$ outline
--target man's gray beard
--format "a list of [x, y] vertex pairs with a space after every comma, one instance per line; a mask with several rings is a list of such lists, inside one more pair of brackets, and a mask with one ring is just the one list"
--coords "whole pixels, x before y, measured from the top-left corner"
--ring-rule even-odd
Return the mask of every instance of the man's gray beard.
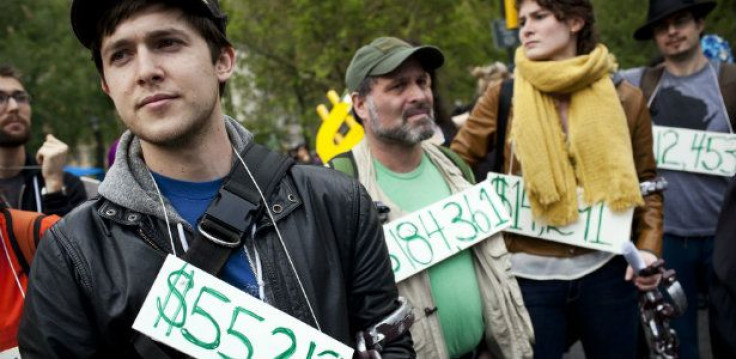
[[24, 145], [27, 143], [30, 138], [30, 131], [27, 127], [26, 130], [23, 134], [15, 135], [11, 135], [4, 131], [0, 130], [0, 148], [13, 148]]
[[429, 116], [422, 121], [420, 126], [412, 128], [404, 116], [402, 116], [402, 124], [392, 128], [381, 127], [376, 109], [373, 100], [369, 98], [367, 102], [369, 114], [371, 120], [369, 126], [376, 137], [393, 142], [409, 146], [412, 146], [430, 138], [434, 135], [434, 111], [430, 108]]

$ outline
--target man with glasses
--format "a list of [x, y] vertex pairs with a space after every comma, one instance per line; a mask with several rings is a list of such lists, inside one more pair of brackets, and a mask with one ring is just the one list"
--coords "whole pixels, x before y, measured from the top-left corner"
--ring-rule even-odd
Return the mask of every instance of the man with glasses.
[[87, 198], [82, 182], [76, 177], [63, 171], [68, 151], [68, 145], [49, 134], [35, 156], [27, 152], [25, 146], [30, 137], [31, 115], [31, 98], [23, 86], [19, 72], [9, 65], [0, 65], [0, 196], [9, 207], [49, 214], [64, 215]]
[[[700, 42], [705, 26], [705, 18], [717, 5], [712, 1], [680, 0], [650, 0], [647, 22], [634, 32], [634, 39], [642, 41], [653, 40], [663, 60], [659, 65], [628, 70], [622, 73], [623, 77], [641, 88], [649, 105], [653, 125], [712, 132], [732, 133], [736, 112], [736, 69], [733, 65], [708, 59], [704, 56]], [[715, 233], [718, 214], [728, 182], [728, 177], [662, 169], [657, 170], [668, 180], [669, 186], [664, 203], [664, 226], [663, 255], [668, 267], [675, 269], [690, 304], [686, 314], [672, 322], [680, 341], [681, 358], [698, 358], [697, 324], [698, 292], [707, 288], [712, 278], [713, 237]]]

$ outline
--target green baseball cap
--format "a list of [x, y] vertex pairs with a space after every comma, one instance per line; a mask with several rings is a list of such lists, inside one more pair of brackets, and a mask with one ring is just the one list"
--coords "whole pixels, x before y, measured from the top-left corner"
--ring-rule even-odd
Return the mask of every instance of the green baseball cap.
[[362, 81], [369, 76], [379, 76], [389, 73], [398, 67], [409, 58], [413, 56], [421, 63], [425, 70], [429, 71], [441, 67], [444, 62], [444, 57], [441, 51], [437, 47], [431, 46], [413, 46], [404, 41], [394, 37], [379, 37], [369, 44], [362, 47], [356, 52], [350, 64], [347, 69], [345, 79], [346, 85], [349, 92], [355, 91]]

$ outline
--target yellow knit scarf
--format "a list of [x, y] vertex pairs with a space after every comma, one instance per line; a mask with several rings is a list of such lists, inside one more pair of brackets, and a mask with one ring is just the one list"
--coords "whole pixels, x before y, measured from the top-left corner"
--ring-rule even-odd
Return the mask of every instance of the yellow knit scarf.
[[[522, 166], [525, 184], [534, 217], [543, 218], [551, 225], [566, 225], [578, 220], [576, 185], [582, 185], [585, 203], [591, 204], [603, 201], [613, 210], [621, 210], [643, 204], [634, 163], [626, 117], [609, 74], [615, 63], [604, 45], [598, 45], [590, 54], [559, 61], [532, 61], [525, 57], [523, 49], [517, 49], [513, 99], [514, 119], [510, 135], [514, 145], [514, 150]], [[547, 93], [570, 94], [567, 141], [563, 132], [559, 115], [552, 99]]]

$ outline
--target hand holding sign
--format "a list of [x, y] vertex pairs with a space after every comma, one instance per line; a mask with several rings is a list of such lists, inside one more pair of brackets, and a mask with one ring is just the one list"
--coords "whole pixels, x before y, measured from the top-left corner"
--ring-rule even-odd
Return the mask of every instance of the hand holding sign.
[[301, 322], [173, 256], [169, 255], [161, 269], [133, 325], [134, 329], [191, 356], [199, 358], [211, 357], [220, 358], [297, 358], [301, 359], [334, 358], [348, 359], [352, 357], [352, 349]]

